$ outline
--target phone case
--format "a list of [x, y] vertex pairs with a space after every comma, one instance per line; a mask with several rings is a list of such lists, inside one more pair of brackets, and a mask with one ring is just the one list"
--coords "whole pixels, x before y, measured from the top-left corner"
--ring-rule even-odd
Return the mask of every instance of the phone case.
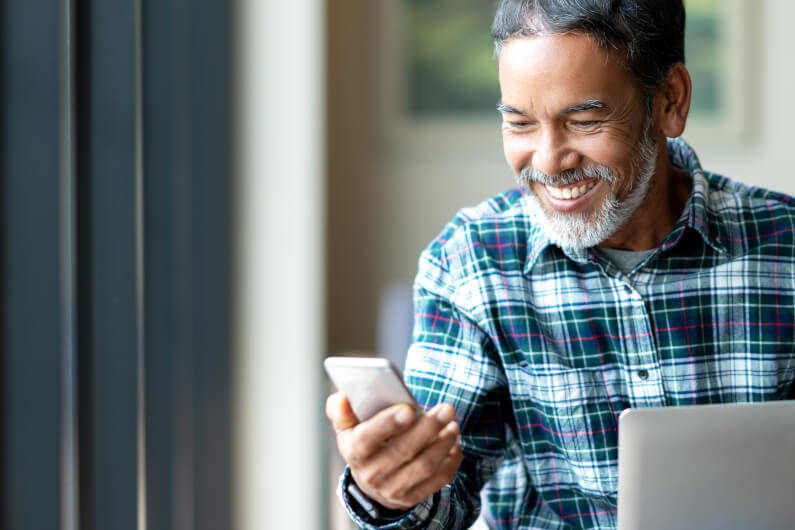
[[403, 382], [397, 370], [389, 360], [376, 357], [329, 357], [324, 362], [324, 367], [331, 380], [342, 393], [346, 395], [357, 418], [361, 421], [365, 421], [389, 406], [400, 403], [408, 403], [419, 413], [419, 407], [414, 398]]

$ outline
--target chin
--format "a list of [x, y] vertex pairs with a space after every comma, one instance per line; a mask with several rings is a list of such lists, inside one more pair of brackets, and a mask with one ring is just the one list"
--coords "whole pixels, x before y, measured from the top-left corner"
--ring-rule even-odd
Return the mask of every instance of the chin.
[[622, 209], [619, 202], [609, 197], [603, 197], [594, 205], [590, 205], [586, 210], [568, 213], [563, 213], [555, 211], [540, 198], [534, 191], [530, 191], [527, 195], [529, 208], [535, 215], [541, 228], [551, 242], [563, 248], [577, 250], [595, 247], [613, 235], [619, 228], [625, 216], [619, 213]]
[[585, 249], [597, 246], [607, 238], [600, 235], [598, 230], [593, 230], [586, 226], [583, 230], [551, 229], [545, 230], [551, 242], [563, 248], [577, 250]]

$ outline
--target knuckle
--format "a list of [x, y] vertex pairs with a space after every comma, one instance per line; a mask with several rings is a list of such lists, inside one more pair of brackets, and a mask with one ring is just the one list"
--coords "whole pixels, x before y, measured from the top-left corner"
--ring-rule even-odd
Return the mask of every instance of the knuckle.
[[357, 453], [346, 451], [344, 454], [341, 450], [341, 454], [343, 458], [348, 465], [353, 468], [359, 468], [362, 466], [363, 462]]
[[415, 506], [426, 499], [430, 494], [438, 490], [440, 487], [433, 487], [429, 488], [427, 484], [426, 486], [422, 487], [414, 488], [408, 491], [405, 497], [405, 502], [411, 507]]
[[347, 464], [353, 468], [358, 468], [362, 467], [365, 461], [361, 453], [354, 450], [350, 445], [346, 444], [339, 444], [339, 451], [343, 459]]
[[372, 469], [364, 471], [362, 479], [363, 478], [365, 485], [373, 489], [374, 489], [380, 493], [384, 483], [383, 475], [377, 470]]
[[384, 488], [384, 497], [393, 503], [397, 504], [401, 504], [405, 502], [405, 489], [400, 485], [394, 484], [390, 484], [389, 486]]
[[365, 429], [361, 428], [361, 425], [356, 425], [358, 426], [354, 427], [351, 435], [351, 443], [357, 448], [363, 448], [367, 445], [368, 441], [368, 435]]
[[360, 480], [365, 487], [375, 488], [376, 484], [376, 478], [375, 474], [372, 470], [366, 469], [360, 471], [359, 475], [359, 479], [357, 482]]
[[350, 438], [350, 449], [351, 453], [355, 453], [357, 456], [362, 455], [367, 451], [367, 438], [366, 434], [361, 431], [354, 428]]
[[395, 440], [389, 445], [392, 458], [396, 460], [400, 463], [404, 463], [410, 461], [415, 455], [413, 450], [406, 441]]
[[356, 468], [361, 469], [368, 467], [371, 463], [369, 460], [362, 452], [354, 450], [350, 450], [349, 453], [349, 465]]
[[437, 471], [437, 467], [435, 462], [429, 458], [425, 457], [417, 461], [416, 466], [418, 474], [423, 477], [427, 477], [433, 475]]
[[395, 489], [394, 485], [390, 483], [387, 483], [379, 485], [379, 492], [381, 496], [385, 499], [393, 502], [396, 500]]

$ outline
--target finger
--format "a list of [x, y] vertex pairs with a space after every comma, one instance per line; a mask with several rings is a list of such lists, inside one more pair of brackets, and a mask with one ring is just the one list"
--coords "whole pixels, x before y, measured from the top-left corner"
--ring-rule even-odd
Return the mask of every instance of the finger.
[[394, 473], [389, 480], [390, 484], [399, 485], [391, 493], [402, 498], [407, 493], [426, 481], [438, 475], [445, 462], [459, 445], [459, 428], [456, 422], [450, 422], [438, 435], [434, 441], [420, 452], [417, 456]]
[[[454, 416], [452, 407], [445, 405], [436, 408], [416, 421], [412, 427], [402, 434], [392, 437], [387, 443], [383, 443], [378, 447], [364, 460], [355, 463], [359, 465], [357, 471], [365, 488], [377, 489], [382, 487], [386, 484], [407, 486], [406, 481], [394, 480], [395, 474], [405, 465], [415, 460], [427, 448], [442, 438], [442, 445], [437, 446], [439, 451], [436, 463], [440, 462], [449, 451], [458, 433], [458, 425], [453, 421], [448, 423], [448, 429], [441, 420], [446, 420]], [[409, 485], [414, 484], [427, 477], [420, 476], [412, 479]], [[435, 453], [428, 453], [425, 458], [432, 458]], [[365, 426], [359, 426], [355, 431]]]
[[393, 438], [384, 450], [383, 458], [393, 463], [390, 471], [395, 469], [412, 460], [426, 447], [432, 443], [441, 430], [453, 420], [455, 416], [454, 410], [450, 405], [442, 404], [433, 408], [429, 413], [424, 415], [406, 432]]
[[453, 481], [463, 459], [463, 455], [460, 446], [460, 439], [457, 439], [449, 453], [441, 463], [437, 472], [423, 482], [417, 484], [402, 494], [400, 506], [395, 508], [408, 509], [415, 506]]
[[336, 392], [328, 397], [326, 403], [326, 414], [337, 433], [344, 430], [349, 429], [358, 424], [358, 420], [355, 415], [346, 397], [340, 392]]
[[399, 404], [387, 408], [366, 421], [358, 424], [350, 432], [338, 433], [344, 436], [360, 459], [365, 459], [382, 450], [388, 441], [404, 432], [415, 422], [416, 418], [415, 410], [407, 404]]

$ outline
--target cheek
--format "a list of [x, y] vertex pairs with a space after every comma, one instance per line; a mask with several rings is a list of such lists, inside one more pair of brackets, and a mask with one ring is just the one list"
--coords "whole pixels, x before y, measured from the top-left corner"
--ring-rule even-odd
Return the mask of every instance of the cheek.
[[595, 136], [581, 139], [577, 146], [584, 156], [596, 163], [616, 169], [625, 166], [632, 155], [634, 148], [630, 141], [607, 134]]
[[637, 179], [635, 171], [628, 168], [621, 169], [619, 168], [613, 167], [614, 171], [616, 171], [618, 175], [618, 179], [612, 186], [613, 194], [620, 200], [624, 200], [632, 189]]
[[611, 190], [616, 197], [620, 200], [624, 199], [633, 187], [637, 178], [637, 174], [632, 163], [640, 156], [634, 146], [628, 146], [625, 141], [614, 141], [610, 142], [593, 143], [587, 151], [587, 157], [594, 162], [612, 169], [616, 174], [618, 178], [615, 182], [611, 184]]
[[517, 176], [529, 163], [529, 151], [521, 140], [513, 136], [509, 133], [503, 133], [503, 150], [507, 162]]

